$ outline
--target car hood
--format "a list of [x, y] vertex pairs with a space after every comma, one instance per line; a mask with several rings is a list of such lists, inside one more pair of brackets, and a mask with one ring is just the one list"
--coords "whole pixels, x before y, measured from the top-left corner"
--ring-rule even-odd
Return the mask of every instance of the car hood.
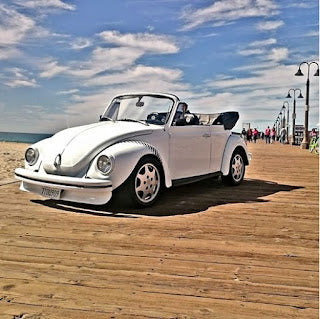
[[42, 164], [45, 171], [50, 174], [55, 174], [73, 176], [80, 175], [93, 158], [103, 150], [109, 146], [122, 140], [152, 133], [152, 128], [140, 123], [128, 122], [117, 122], [109, 121], [71, 128], [64, 130], [56, 134], [47, 141], [46, 145], [43, 149], [42, 160]]

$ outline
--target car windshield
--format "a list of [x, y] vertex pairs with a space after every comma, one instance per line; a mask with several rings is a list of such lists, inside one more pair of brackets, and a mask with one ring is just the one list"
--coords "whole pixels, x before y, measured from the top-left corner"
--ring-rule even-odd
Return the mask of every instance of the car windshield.
[[101, 117], [101, 121], [107, 120], [120, 121], [128, 121], [141, 122], [144, 124], [149, 124], [164, 125], [167, 121], [169, 117], [171, 109], [173, 105], [174, 101], [169, 98], [164, 96], [140, 95], [128, 95], [124, 96], [121, 96], [114, 99]]

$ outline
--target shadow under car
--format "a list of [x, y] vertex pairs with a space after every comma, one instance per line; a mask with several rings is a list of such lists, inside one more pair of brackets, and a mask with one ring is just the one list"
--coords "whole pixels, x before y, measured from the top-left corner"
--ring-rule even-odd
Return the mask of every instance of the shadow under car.
[[136, 218], [140, 216], [149, 216], [160, 217], [200, 213], [211, 207], [222, 205], [238, 203], [259, 202], [268, 202], [268, 200], [261, 198], [283, 191], [289, 192], [293, 190], [302, 188], [303, 187], [279, 184], [274, 182], [252, 179], [245, 179], [241, 185], [233, 187], [226, 186], [218, 180], [209, 179], [203, 181], [164, 190], [156, 203], [149, 207], [139, 209], [135, 208], [121, 207], [121, 204], [112, 200], [105, 205], [97, 206], [93, 205], [53, 200], [49, 199], [39, 200], [30, 200], [34, 203], [40, 204], [49, 207], [76, 213], [83, 213], [100, 216], [115, 217]]

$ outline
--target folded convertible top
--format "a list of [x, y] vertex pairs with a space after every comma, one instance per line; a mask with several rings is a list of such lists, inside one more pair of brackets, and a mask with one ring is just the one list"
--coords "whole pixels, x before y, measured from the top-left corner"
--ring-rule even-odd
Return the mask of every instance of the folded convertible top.
[[199, 119], [200, 124], [207, 125], [223, 125], [225, 130], [231, 130], [236, 124], [239, 118], [239, 113], [234, 111], [229, 111], [227, 112], [211, 114], [201, 114], [197, 113], [195, 114]]

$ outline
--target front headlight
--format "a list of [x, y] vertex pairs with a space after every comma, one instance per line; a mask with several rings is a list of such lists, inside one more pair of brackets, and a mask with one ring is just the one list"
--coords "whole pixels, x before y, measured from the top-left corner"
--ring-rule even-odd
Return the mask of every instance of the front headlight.
[[98, 158], [97, 163], [97, 167], [99, 171], [103, 174], [107, 174], [110, 173], [113, 167], [113, 162], [112, 158], [109, 157], [105, 155], [102, 155]]
[[38, 150], [33, 148], [28, 148], [25, 153], [25, 159], [30, 166], [34, 165], [37, 162], [39, 154]]

